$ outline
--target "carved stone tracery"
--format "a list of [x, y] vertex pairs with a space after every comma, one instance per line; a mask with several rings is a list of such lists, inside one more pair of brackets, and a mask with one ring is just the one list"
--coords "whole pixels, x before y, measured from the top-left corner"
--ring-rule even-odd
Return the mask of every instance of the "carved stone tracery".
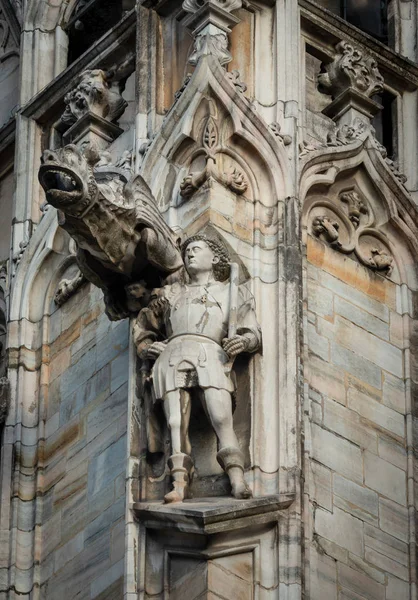
[[389, 276], [391, 273], [394, 261], [386, 235], [379, 228], [372, 210], [363, 195], [357, 190], [353, 188], [341, 191], [338, 197], [338, 202], [332, 202], [328, 199], [316, 200], [311, 205], [308, 220], [308, 231], [314, 236], [327, 243], [335, 249], [342, 253], [355, 256], [365, 266]]
[[226, 172], [222, 172], [218, 167], [217, 156], [221, 154], [224, 149], [219, 141], [219, 133], [217, 120], [213, 115], [209, 115], [206, 119], [201, 138], [201, 148], [206, 161], [206, 165], [203, 170], [189, 173], [182, 181], [180, 185], [180, 195], [184, 198], [189, 198], [200, 188], [206, 183], [214, 179], [237, 194], [244, 194], [248, 187], [248, 183], [244, 174], [236, 166], [231, 166]]

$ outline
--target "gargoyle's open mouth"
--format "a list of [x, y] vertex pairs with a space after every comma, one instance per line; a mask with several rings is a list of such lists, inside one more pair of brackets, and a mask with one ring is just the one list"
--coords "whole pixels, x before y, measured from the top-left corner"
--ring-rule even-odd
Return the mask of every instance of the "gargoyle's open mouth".
[[50, 164], [45, 164], [40, 166], [39, 175], [39, 180], [46, 194], [47, 200], [50, 204], [59, 208], [64, 205], [68, 205], [77, 202], [81, 197], [83, 193], [83, 184], [81, 178], [72, 171], [64, 167]]

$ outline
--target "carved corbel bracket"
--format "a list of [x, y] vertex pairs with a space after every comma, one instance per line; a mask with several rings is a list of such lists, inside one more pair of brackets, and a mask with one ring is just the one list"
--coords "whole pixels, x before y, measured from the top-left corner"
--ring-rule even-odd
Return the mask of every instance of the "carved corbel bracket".
[[325, 115], [331, 118], [340, 126], [344, 124], [351, 125], [356, 117], [368, 123], [383, 108], [380, 104], [371, 99], [371, 96], [383, 90], [384, 79], [379, 72], [376, 61], [362, 50], [345, 41], [340, 41], [336, 47], [336, 53], [332, 62], [322, 65], [322, 71], [318, 76], [318, 88], [320, 92], [330, 95], [333, 100], [323, 111]]
[[81, 75], [78, 85], [65, 96], [64, 101], [67, 107], [60, 119], [60, 129], [63, 133], [63, 145], [70, 143], [81, 144], [85, 142], [94, 143], [99, 150], [104, 149], [124, 131], [115, 123], [126, 109], [127, 103], [122, 96], [123, 84], [132, 69], [132, 60], [128, 59], [118, 70], [105, 71], [100, 69], [86, 70]]
[[215, 56], [219, 61], [222, 66], [233, 60], [228, 48], [229, 44], [228, 35], [233, 27], [241, 21], [230, 12], [239, 9], [242, 5], [242, 0], [207, 0], [205, 3], [200, 0], [185, 0], [182, 6], [187, 15], [183, 20], [183, 23], [193, 36], [195, 41], [193, 51], [189, 58], [189, 64], [196, 65], [201, 57], [209, 55]]
[[375, 59], [365, 54], [363, 50], [354, 46], [346, 41], [341, 41], [336, 46], [336, 53], [333, 61], [327, 64], [322, 65], [323, 72], [318, 75], [318, 88], [320, 92], [330, 95], [334, 99], [347, 90], [351, 89], [367, 97], [369, 97], [383, 90], [383, 85], [384, 81], [379, 71]]

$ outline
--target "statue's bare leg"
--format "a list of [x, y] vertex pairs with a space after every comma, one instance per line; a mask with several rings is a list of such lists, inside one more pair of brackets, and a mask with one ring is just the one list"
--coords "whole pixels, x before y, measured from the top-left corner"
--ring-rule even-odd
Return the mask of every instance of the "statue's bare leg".
[[182, 449], [181, 436], [182, 423], [181, 404], [181, 399], [180, 390], [175, 390], [167, 393], [164, 398], [163, 405], [165, 415], [168, 426], [170, 430], [171, 442], [171, 448], [172, 454], [181, 453]]
[[181, 388], [180, 393], [181, 415], [181, 446], [182, 450], [185, 454], [190, 455], [191, 453], [191, 445], [189, 437], [189, 427], [191, 411], [191, 395], [189, 391]]
[[166, 418], [170, 431], [172, 453], [168, 461], [169, 466], [173, 481], [173, 489], [165, 495], [165, 503], [181, 502], [187, 497], [190, 478], [190, 474], [192, 467], [192, 462], [188, 452], [184, 452], [184, 450], [190, 450], [190, 444], [187, 433], [191, 410], [189, 394], [186, 390], [174, 390], [166, 394], [164, 398], [163, 405]]
[[204, 397], [205, 407], [208, 415], [219, 441], [219, 451], [217, 457], [218, 461], [224, 469], [230, 480], [233, 496], [237, 498], [248, 498], [252, 496], [251, 491], [244, 479], [244, 457], [239, 447], [238, 441], [235, 433], [233, 427], [232, 402], [230, 393], [225, 390], [221, 390], [213, 388], [204, 389]]

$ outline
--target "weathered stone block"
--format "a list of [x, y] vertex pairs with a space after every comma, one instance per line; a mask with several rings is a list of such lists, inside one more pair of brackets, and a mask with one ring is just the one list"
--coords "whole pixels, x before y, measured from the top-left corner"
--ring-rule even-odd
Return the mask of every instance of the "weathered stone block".
[[374, 335], [339, 317], [335, 320], [336, 342], [350, 350], [359, 356], [377, 365], [395, 376], [402, 377], [403, 373], [403, 358], [402, 351], [395, 346], [378, 338]]
[[386, 600], [409, 600], [410, 594], [410, 587], [408, 583], [396, 578], [397, 577], [388, 576], [388, 583], [386, 593]]
[[379, 436], [378, 443], [378, 453], [381, 458], [391, 463], [401, 469], [405, 471], [407, 470], [407, 455], [406, 448], [401, 444], [392, 439], [385, 436]]
[[335, 313], [341, 316], [370, 333], [384, 340], [389, 340], [390, 338], [388, 323], [376, 317], [352, 303], [345, 300], [337, 295], [335, 296], [334, 305]]
[[365, 557], [367, 561], [385, 571], [392, 574], [397, 577], [406, 581], [410, 580], [409, 579], [409, 569], [395, 561], [371, 549], [367, 548], [365, 550]]
[[343, 548], [347, 549], [355, 555], [362, 556], [364, 551], [363, 530], [363, 522], [334, 506], [334, 512], [331, 513], [318, 508], [315, 513], [315, 531], [322, 537], [330, 540]]
[[332, 559], [324, 555], [319, 553], [312, 547], [310, 550], [310, 563], [311, 583], [310, 596], [312, 600], [335, 600], [337, 597], [337, 581], [336, 562]]
[[409, 554], [408, 545], [404, 542], [392, 536], [378, 528], [365, 524], [364, 534], [365, 532], [365, 546], [378, 552], [388, 557], [405, 566], [409, 565]]
[[377, 453], [377, 435], [375, 431], [362, 422], [359, 415], [355, 412], [333, 401], [324, 399], [324, 424], [328, 429], [332, 429], [337, 433], [351, 442], [357, 444], [363, 448], [367, 448], [372, 452]]
[[331, 360], [336, 366], [348, 372], [372, 386], [380, 389], [382, 384], [381, 379], [382, 379], [381, 370], [378, 366], [357, 354], [357, 351], [354, 352], [336, 343], [331, 343]]
[[365, 484], [369, 487], [400, 504], [406, 504], [406, 476], [405, 472], [377, 456], [366, 451], [364, 456], [365, 474]]
[[308, 290], [308, 309], [314, 313], [323, 317], [333, 318], [333, 293], [317, 283], [309, 279], [307, 284]]
[[366, 575], [341, 563], [338, 566], [338, 578], [339, 582], [342, 587], [354, 592], [362, 598], [365, 598], [369, 600], [385, 600], [385, 587]]
[[308, 374], [310, 386], [319, 392], [332, 398], [345, 405], [346, 399], [346, 393], [344, 381], [344, 377], [341, 370], [326, 362], [312, 355], [309, 358], [309, 374]]
[[312, 439], [312, 455], [314, 459], [351, 480], [362, 483], [363, 479], [362, 457], [360, 449], [353, 444], [337, 436], [314, 424], [311, 425]]
[[88, 486], [89, 494], [96, 494], [119, 475], [121, 471], [125, 469], [126, 447], [126, 436], [124, 436], [107, 448], [90, 462], [88, 476]]
[[[334, 503], [354, 516], [363, 520], [377, 524], [378, 508], [378, 495], [374, 492], [338, 475], [334, 474], [333, 481]], [[337, 497], [346, 501], [341, 505], [338, 504]]]
[[330, 469], [326, 468], [321, 464], [311, 460], [309, 463], [311, 474], [311, 481], [312, 487], [310, 490], [311, 498], [319, 505], [330, 511], [332, 510], [332, 494], [331, 473]]
[[388, 373], [384, 373], [383, 390], [382, 402], [387, 406], [403, 414], [405, 413], [405, 386], [404, 381]]
[[[408, 541], [409, 525], [409, 520], [407, 508], [389, 500], [381, 497], [379, 504], [380, 528], [384, 531], [403, 541]], [[402, 495], [402, 491], [405, 492], [405, 486], [399, 495]]]
[[404, 417], [397, 412], [372, 399], [368, 396], [351, 387], [348, 392], [348, 406], [362, 417], [370, 421], [372, 425], [375, 425], [391, 433], [400, 438], [404, 437], [405, 433], [405, 422]]

